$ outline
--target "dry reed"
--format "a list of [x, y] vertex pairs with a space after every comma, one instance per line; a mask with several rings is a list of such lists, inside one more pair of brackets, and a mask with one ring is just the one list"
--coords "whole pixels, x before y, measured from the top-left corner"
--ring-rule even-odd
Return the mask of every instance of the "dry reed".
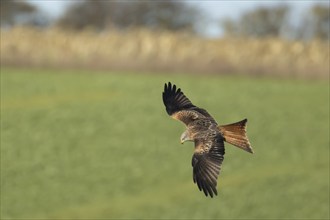
[[329, 42], [315, 40], [310, 42], [286, 41], [279, 39], [205, 39], [190, 35], [186, 33], [154, 32], [146, 30], [133, 30], [119, 31], [111, 30], [106, 32], [96, 33], [91, 31], [75, 32], [69, 32], [57, 29], [39, 30], [30, 28], [19, 27], [9, 30], [1, 30], [1, 65], [12, 66], [28, 66], [84, 68], [97, 68], [114, 70], [155, 71], [173, 71], [222, 74], [245, 74], [316, 78], [329, 78]]

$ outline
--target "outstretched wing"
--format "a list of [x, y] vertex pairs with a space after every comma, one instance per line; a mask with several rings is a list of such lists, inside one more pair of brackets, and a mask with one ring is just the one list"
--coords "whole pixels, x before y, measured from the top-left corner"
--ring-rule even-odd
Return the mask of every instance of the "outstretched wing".
[[169, 83], [164, 85], [163, 100], [167, 112], [170, 116], [179, 111], [183, 110], [187, 110], [192, 108], [195, 107], [191, 102], [184, 94], [179, 87], [177, 90], [176, 85], [172, 85], [169, 81]]
[[195, 140], [195, 150], [194, 154], [192, 158], [193, 174], [193, 180], [197, 185], [200, 191], [204, 190], [203, 191], [206, 196], [210, 195], [212, 197], [218, 193], [216, 188], [217, 184], [217, 179], [219, 175], [225, 152], [223, 138], [219, 133], [216, 137], [209, 140]]
[[183, 93], [180, 88], [177, 89], [176, 85], [172, 85], [169, 81], [169, 83], [164, 85], [164, 91], [162, 95], [163, 97], [163, 101], [166, 108], [167, 113], [172, 117], [185, 123], [185, 124], [189, 124], [192, 120], [196, 119], [199, 117], [208, 117], [212, 118], [207, 112], [206, 110], [199, 108], [192, 104], [190, 100]]

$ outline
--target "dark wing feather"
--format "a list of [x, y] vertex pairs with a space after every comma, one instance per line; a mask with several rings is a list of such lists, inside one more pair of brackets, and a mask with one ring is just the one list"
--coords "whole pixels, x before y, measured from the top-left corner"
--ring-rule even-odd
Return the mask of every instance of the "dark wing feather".
[[195, 141], [195, 152], [192, 159], [193, 173], [193, 177], [194, 183], [196, 183], [200, 191], [204, 190], [203, 191], [206, 196], [210, 195], [212, 197], [218, 193], [216, 188], [217, 184], [217, 179], [219, 175], [221, 167], [222, 162], [224, 159], [224, 154], [225, 154], [223, 138], [219, 135], [214, 138], [214, 139], [207, 142], [206, 144], [200, 141]]
[[169, 83], [164, 85], [163, 100], [164, 104], [166, 108], [167, 113], [170, 115], [174, 114], [176, 112], [183, 110], [190, 109], [197, 106], [194, 106], [191, 102], [184, 94], [179, 87], [177, 90], [176, 85], [171, 86], [173, 85], [169, 82]]

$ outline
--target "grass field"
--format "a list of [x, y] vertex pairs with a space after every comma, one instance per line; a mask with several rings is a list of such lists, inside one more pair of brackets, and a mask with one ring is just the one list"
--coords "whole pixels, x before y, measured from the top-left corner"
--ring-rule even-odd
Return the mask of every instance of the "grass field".
[[[102, 72], [91, 74], [85, 71], [26, 70], [1, 67], [1, 219], [30, 218], [34, 219], [89, 218], [168, 218], [205, 219], [209, 218], [254, 219], [329, 219], [329, 84], [325, 81], [309, 81], [279, 80], [262, 78], [173, 75], [161, 75], [126, 73], [106, 74]], [[248, 133], [255, 152], [254, 156], [227, 144], [226, 153], [218, 186], [219, 195], [212, 199], [203, 195], [193, 183], [191, 163], [193, 144], [187, 143], [182, 146], [178, 140], [185, 126], [167, 117], [161, 98], [163, 84], [168, 81], [178, 84], [194, 104], [205, 108], [222, 124], [229, 123], [248, 118]]]

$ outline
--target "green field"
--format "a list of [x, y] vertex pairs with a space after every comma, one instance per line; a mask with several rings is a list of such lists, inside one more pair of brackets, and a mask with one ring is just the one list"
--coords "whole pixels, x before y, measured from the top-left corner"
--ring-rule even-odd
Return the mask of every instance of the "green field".
[[[16, 218], [49, 219], [72, 218], [116, 218], [163, 218], [208, 219], [212, 218], [251, 219], [281, 218], [292, 219], [329, 219], [329, 83], [324, 81], [282, 80], [260, 78], [175, 75], [161, 75], [126, 73], [113, 73], [80, 71], [32, 70], [1, 68], [1, 217], [5, 219]], [[191, 160], [193, 149], [193, 143], [180, 144], [179, 139], [185, 126], [167, 116], [161, 98], [163, 84], [169, 80], [181, 87], [195, 105], [206, 108], [221, 125], [248, 118], [248, 134], [256, 154], [252, 155], [226, 144], [226, 153], [218, 186], [219, 195], [212, 199], [200, 192], [192, 180]]]

